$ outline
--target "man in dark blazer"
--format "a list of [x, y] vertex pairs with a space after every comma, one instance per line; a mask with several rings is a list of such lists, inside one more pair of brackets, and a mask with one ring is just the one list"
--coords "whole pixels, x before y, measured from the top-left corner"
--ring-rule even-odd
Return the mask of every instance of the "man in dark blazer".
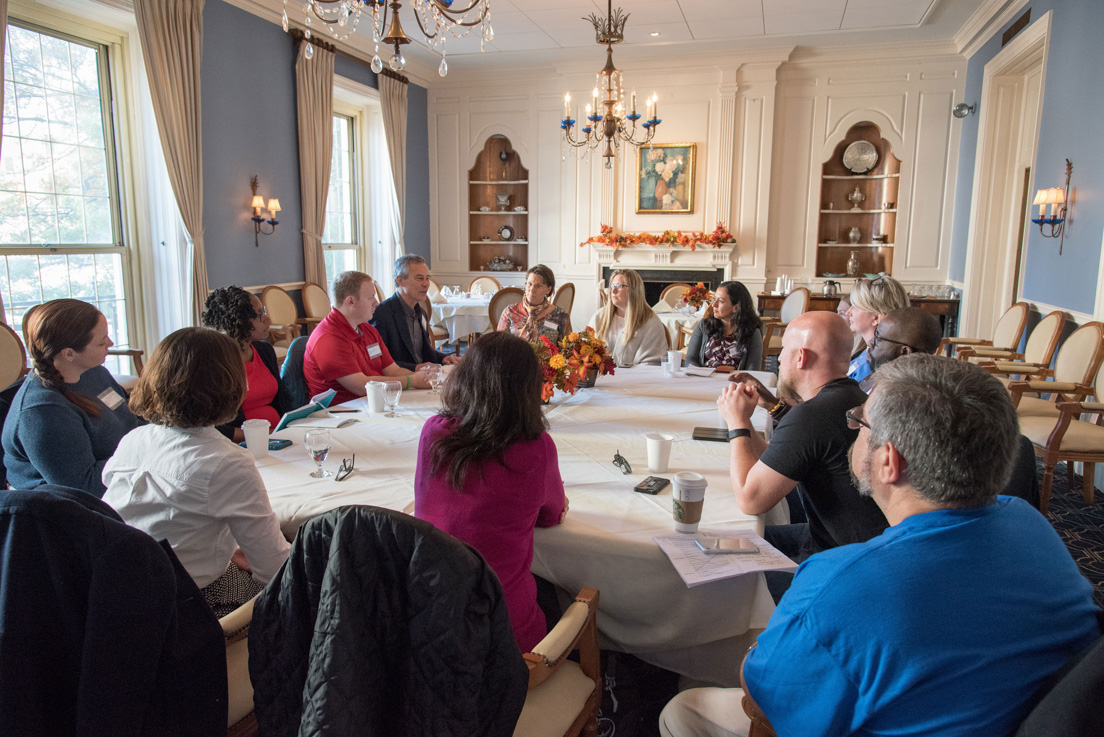
[[396, 292], [377, 307], [371, 323], [379, 333], [392, 357], [399, 366], [411, 371], [421, 371], [427, 364], [455, 364], [459, 359], [455, 356], [447, 356], [436, 350], [429, 329], [429, 316], [422, 309], [430, 286], [430, 270], [424, 259], [416, 255], [405, 255], [396, 260], [393, 269]]

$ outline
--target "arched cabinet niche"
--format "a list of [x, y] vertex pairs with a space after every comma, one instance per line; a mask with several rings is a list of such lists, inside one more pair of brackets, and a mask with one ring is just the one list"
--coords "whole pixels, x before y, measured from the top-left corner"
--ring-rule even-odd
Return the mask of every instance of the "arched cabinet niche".
[[528, 170], [522, 166], [518, 153], [512, 149], [510, 141], [505, 136], [495, 135], [488, 138], [469, 172], [469, 270], [474, 271], [524, 271], [528, 270], [529, 197], [529, 181]]

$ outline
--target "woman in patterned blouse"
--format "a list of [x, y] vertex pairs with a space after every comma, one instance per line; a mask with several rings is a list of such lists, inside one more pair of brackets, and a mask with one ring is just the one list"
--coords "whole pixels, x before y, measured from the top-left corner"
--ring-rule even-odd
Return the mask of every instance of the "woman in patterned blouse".
[[542, 334], [557, 344], [565, 335], [571, 332], [570, 317], [564, 310], [554, 305], [551, 301], [555, 286], [555, 277], [550, 268], [541, 263], [528, 270], [525, 286], [525, 295], [521, 302], [507, 308], [502, 314], [497, 329], [499, 331], [508, 331], [530, 342], [536, 341]]
[[687, 349], [687, 358], [690, 365], [711, 367], [738, 371], [759, 369], [762, 363], [763, 343], [760, 320], [756, 312], [750, 293], [744, 285], [737, 281], [725, 281], [718, 286], [712, 304], [712, 315], [705, 317], [695, 329]]

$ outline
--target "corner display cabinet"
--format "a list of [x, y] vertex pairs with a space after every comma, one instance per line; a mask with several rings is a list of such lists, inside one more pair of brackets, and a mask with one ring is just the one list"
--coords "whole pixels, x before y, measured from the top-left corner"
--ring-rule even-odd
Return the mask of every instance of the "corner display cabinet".
[[[826, 277], [859, 276], [883, 272], [892, 274], [901, 161], [893, 155], [891, 144], [881, 137], [879, 128], [871, 122], [861, 122], [851, 127], [842, 141], [837, 145], [828, 161], [823, 164], [816, 264], [816, 275]], [[857, 274], [848, 274], [848, 263], [853, 252], [858, 262]]]
[[529, 197], [528, 170], [522, 166], [519, 155], [512, 148], [509, 140], [502, 136], [490, 136], [477, 156], [474, 165], [469, 171], [469, 270], [480, 272], [523, 272], [528, 269]]

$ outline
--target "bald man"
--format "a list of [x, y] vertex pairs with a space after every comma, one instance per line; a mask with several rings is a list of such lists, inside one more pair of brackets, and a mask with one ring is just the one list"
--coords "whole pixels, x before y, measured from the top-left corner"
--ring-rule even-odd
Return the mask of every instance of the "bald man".
[[[883, 317], [874, 331], [873, 337], [868, 348], [869, 361], [873, 372], [902, 356], [914, 353], [934, 354], [938, 349], [942, 336], [942, 329], [936, 316], [919, 307], [907, 307], [892, 310]], [[864, 391], [869, 392], [873, 384], [873, 373], [859, 382]]]
[[779, 422], [769, 444], [752, 429], [751, 416], [760, 397], [752, 383], [728, 384], [717, 402], [728, 427], [731, 447], [731, 480], [740, 509], [747, 514], [764, 514], [796, 487], [809, 522], [800, 524], [766, 527], [765, 539], [797, 563], [820, 550], [868, 540], [887, 528], [886, 518], [870, 498], [861, 496], [853, 485], [848, 463], [848, 451], [858, 432], [847, 428], [846, 412], [864, 403], [866, 395], [855, 381], [846, 377], [853, 338], [846, 323], [830, 312], [807, 312], [791, 322], [783, 335], [779, 366], [779, 394], [798, 402]]

